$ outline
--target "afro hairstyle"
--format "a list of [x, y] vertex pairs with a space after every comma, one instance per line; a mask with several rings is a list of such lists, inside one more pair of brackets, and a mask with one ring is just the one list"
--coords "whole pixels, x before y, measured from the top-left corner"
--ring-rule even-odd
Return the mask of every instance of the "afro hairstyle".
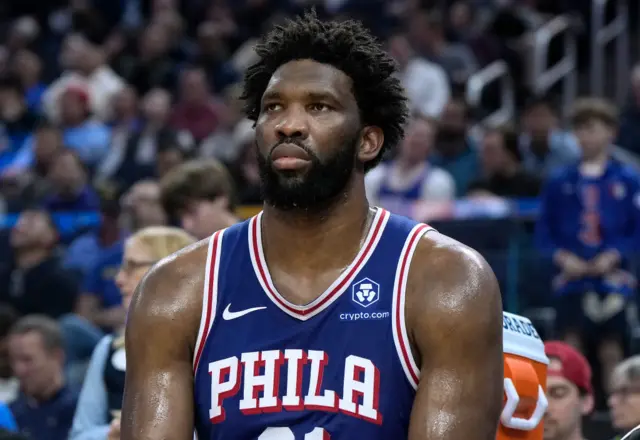
[[321, 21], [313, 9], [303, 15], [276, 26], [254, 47], [260, 60], [248, 68], [245, 74], [242, 98], [245, 102], [245, 111], [249, 119], [256, 122], [260, 114], [262, 97], [274, 72], [282, 65], [295, 60], [309, 59], [336, 67], [352, 79], [353, 90], [363, 124], [380, 127], [384, 134], [384, 145], [376, 158], [364, 164], [365, 171], [375, 167], [387, 151], [394, 148], [404, 136], [404, 127], [409, 114], [407, 100], [403, 87], [396, 75], [397, 65], [374, 36], [359, 22], [351, 20], [339, 21]]

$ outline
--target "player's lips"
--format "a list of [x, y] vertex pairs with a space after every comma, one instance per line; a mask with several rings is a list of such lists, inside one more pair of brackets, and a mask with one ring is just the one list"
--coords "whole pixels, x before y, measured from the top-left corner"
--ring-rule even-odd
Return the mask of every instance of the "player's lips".
[[307, 152], [303, 148], [291, 143], [287, 143], [285, 144], [280, 144], [273, 149], [271, 153], [271, 159], [275, 168], [281, 170], [294, 170], [302, 168], [306, 166], [311, 162], [311, 158]]

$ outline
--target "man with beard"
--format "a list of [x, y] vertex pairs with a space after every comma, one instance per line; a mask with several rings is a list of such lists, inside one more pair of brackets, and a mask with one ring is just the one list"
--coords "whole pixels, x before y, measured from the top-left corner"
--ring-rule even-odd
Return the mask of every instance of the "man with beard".
[[256, 143], [265, 202], [263, 212], [249, 220], [220, 231], [154, 266], [142, 281], [130, 307], [126, 331], [128, 360], [121, 439], [191, 440], [195, 429], [199, 439], [319, 440], [324, 439], [495, 440], [502, 401], [503, 379], [501, 298], [497, 282], [486, 262], [474, 251], [424, 225], [370, 206], [365, 196], [364, 173], [402, 138], [408, 107], [392, 61], [368, 31], [357, 21], [323, 22], [313, 12], [276, 27], [254, 48], [261, 59], [246, 71], [244, 95], [248, 116], [256, 122]]
[[591, 369], [587, 361], [582, 354], [566, 343], [557, 341], [550, 341], [545, 343], [545, 352], [549, 359], [547, 386], [548, 407], [544, 422], [544, 440], [583, 440], [582, 425], [582, 418], [592, 412], [594, 403], [591, 379]]

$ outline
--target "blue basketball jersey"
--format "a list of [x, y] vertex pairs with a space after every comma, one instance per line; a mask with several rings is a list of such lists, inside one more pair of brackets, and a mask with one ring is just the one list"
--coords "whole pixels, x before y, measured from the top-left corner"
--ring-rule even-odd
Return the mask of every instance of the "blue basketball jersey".
[[271, 278], [262, 247], [261, 215], [216, 233], [210, 238], [203, 302], [203, 311], [194, 359], [195, 430], [198, 440], [350, 440], [354, 439], [383, 440], [407, 438], [410, 414], [419, 378], [419, 371], [411, 353], [405, 322], [405, 292], [410, 262], [420, 237], [432, 228], [378, 208], [364, 244], [352, 263], [323, 294], [311, 303], [301, 306], [291, 303], [278, 293]]

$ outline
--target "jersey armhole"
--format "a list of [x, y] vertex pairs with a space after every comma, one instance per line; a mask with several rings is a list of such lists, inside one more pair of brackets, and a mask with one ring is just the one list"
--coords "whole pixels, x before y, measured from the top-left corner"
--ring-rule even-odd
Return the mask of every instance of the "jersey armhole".
[[207, 256], [205, 264], [205, 275], [202, 299], [202, 309], [198, 334], [196, 341], [193, 363], [193, 367], [194, 375], [197, 371], [199, 363], [208, 335], [212, 327], [216, 314], [218, 290], [219, 270], [223, 236], [224, 230], [214, 233], [209, 240]]
[[394, 342], [397, 354], [408, 381], [413, 388], [417, 389], [419, 381], [420, 372], [412, 353], [409, 341], [405, 318], [406, 288], [408, 276], [412, 258], [421, 237], [434, 229], [427, 225], [423, 224], [418, 224], [411, 231], [406, 239], [399, 259], [394, 283], [392, 313], [392, 330]]

